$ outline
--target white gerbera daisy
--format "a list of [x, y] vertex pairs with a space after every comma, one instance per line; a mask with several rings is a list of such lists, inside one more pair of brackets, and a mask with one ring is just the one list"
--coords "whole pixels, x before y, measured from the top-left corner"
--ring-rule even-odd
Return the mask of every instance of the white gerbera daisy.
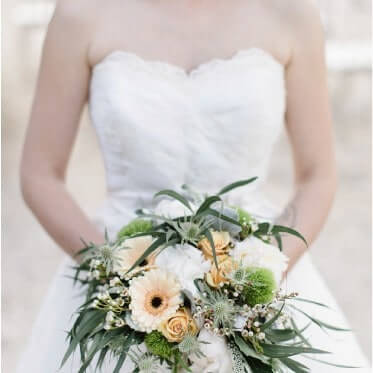
[[131, 300], [129, 307], [132, 312], [132, 319], [143, 331], [150, 332], [158, 328], [161, 323], [173, 315], [177, 310], [181, 302], [181, 298], [180, 294], [181, 286], [179, 282], [174, 275], [166, 271], [158, 269], [154, 269], [146, 273], [142, 276], [137, 277], [132, 280], [129, 289], [129, 293]]
[[[114, 271], [122, 275], [126, 273], [136, 262], [144, 253], [148, 247], [153, 243], [153, 237], [149, 235], [150, 236], [142, 236], [133, 238], [129, 238], [124, 241], [121, 245], [119, 249], [117, 254], [118, 260], [114, 267]], [[153, 253], [141, 264], [150, 265], [154, 263], [155, 253]]]
[[205, 259], [201, 251], [191, 245], [185, 244], [183, 245], [178, 245], [164, 249], [155, 259], [155, 265], [176, 275], [183, 289], [188, 290], [193, 296], [197, 296], [198, 292], [194, 284], [194, 279], [203, 279], [205, 273], [209, 271], [211, 264], [208, 260]]

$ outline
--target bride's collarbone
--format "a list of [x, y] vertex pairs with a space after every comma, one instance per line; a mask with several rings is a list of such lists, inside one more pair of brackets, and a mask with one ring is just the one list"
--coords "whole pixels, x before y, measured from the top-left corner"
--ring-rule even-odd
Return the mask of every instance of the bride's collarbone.
[[[284, 33], [280, 33], [275, 29], [274, 22], [267, 21], [257, 25], [253, 22], [249, 23], [246, 17], [232, 19], [228, 16], [220, 21], [207, 21], [202, 25], [198, 22], [176, 23], [165, 15], [155, 17], [150, 10], [144, 12], [150, 14], [143, 14], [137, 9], [129, 9], [123, 16], [119, 14], [113, 15], [103, 15], [101, 20], [98, 24], [89, 46], [89, 61], [91, 66], [95, 66], [107, 56], [116, 51], [127, 52], [137, 56], [145, 61], [157, 61], [164, 62], [170, 65], [176, 66], [185, 71], [191, 71], [197, 67], [215, 59], [227, 60], [233, 57], [237, 52], [254, 48], [264, 50], [283, 65], [287, 64], [290, 47]], [[276, 34], [276, 43], [272, 42]]]

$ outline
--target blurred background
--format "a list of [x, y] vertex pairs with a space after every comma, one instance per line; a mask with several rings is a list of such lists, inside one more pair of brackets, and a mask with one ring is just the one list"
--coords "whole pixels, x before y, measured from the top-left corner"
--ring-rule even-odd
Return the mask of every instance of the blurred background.
[[[371, 357], [371, 125], [371, 0], [318, 0], [326, 30], [330, 90], [335, 122], [340, 185], [335, 203], [326, 227], [311, 250], [312, 257], [344, 310], [367, 356]], [[3, 10], [3, 112], [2, 141], [3, 235], [2, 240], [3, 254], [2, 269], [3, 285], [2, 372], [7, 373], [14, 372], [17, 360], [26, 343], [35, 317], [48, 288], [48, 284], [63, 256], [61, 252], [44, 232], [24, 205], [20, 193], [18, 173], [22, 145], [33, 95], [41, 48], [46, 28], [54, 6], [53, 1], [37, 0], [4, 0], [2, 4]], [[103, 200], [105, 189], [103, 167], [94, 132], [85, 112], [69, 170], [68, 186], [74, 196], [88, 213], [92, 214]], [[291, 193], [291, 159], [284, 133], [274, 153], [271, 177], [267, 187], [269, 195], [284, 204]]]

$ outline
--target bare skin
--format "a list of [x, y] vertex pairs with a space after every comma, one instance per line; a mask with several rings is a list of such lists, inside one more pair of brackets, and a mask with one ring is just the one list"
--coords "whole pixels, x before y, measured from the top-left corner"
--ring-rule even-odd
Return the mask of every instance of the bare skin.
[[[181, 67], [187, 72], [214, 58], [228, 59], [239, 50], [257, 47], [265, 50], [286, 67], [287, 104], [286, 125], [293, 152], [295, 179], [295, 194], [278, 223], [290, 224], [304, 234], [310, 244], [315, 239], [325, 221], [335, 193], [336, 179], [332, 126], [327, 90], [323, 34], [318, 14], [308, 0], [181, 0], [60, 0], [47, 34], [36, 93], [25, 144], [21, 169], [21, 183], [25, 200], [46, 230], [68, 254], [73, 255], [82, 247], [80, 237], [98, 243], [103, 241], [103, 236], [84, 213], [65, 188], [65, 176], [71, 151], [78, 129], [81, 112], [88, 98], [88, 89], [92, 67], [113, 51], [122, 50], [134, 53], [146, 60], [159, 60]], [[306, 249], [298, 240], [286, 236], [284, 242], [291, 268]]]

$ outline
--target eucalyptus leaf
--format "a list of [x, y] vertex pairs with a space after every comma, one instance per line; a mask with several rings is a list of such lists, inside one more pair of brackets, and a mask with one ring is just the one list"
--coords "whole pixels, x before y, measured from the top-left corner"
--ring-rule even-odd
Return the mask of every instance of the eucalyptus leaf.
[[235, 182], [228, 185], [221, 189], [217, 194], [220, 195], [227, 193], [230, 191], [239, 187], [245, 186], [255, 181], [259, 177], [254, 177], [252, 178]]
[[239, 227], [241, 227], [241, 225], [238, 221], [227, 216], [214, 209], [210, 208], [204, 212], [204, 215], [209, 215], [214, 216], [225, 221], [235, 225]]
[[286, 345], [277, 345], [262, 343], [261, 346], [263, 349], [263, 354], [269, 357], [274, 358], [280, 358], [292, 356], [302, 354], [329, 354], [329, 352], [323, 350], [307, 347], [294, 346]]
[[292, 325], [294, 331], [297, 335], [300, 340], [301, 340], [303, 344], [309, 347], [313, 347], [312, 346], [308, 340], [307, 340], [303, 334], [304, 331], [312, 324], [311, 322], [307, 325], [301, 330], [298, 327], [295, 322], [293, 318], [290, 318], [290, 321]]
[[199, 208], [197, 210], [195, 215], [199, 215], [201, 214], [209, 208], [210, 206], [219, 201], [221, 201], [221, 198], [217, 196], [211, 196], [207, 198], [206, 198]]
[[[211, 215], [206, 218], [211, 228], [218, 231], [225, 231], [229, 232], [233, 236], [237, 236], [242, 230], [242, 225], [233, 224], [227, 221], [216, 216], [211, 216]], [[211, 207], [222, 215], [223, 215], [239, 223], [239, 215], [236, 209], [226, 206], [221, 202], [215, 202]]]
[[268, 364], [268, 359], [264, 356], [257, 353], [251, 346], [251, 345], [244, 341], [239, 335], [235, 334], [234, 336], [234, 340], [236, 344], [240, 350], [245, 356], [260, 360], [263, 363]]
[[297, 237], [303, 241], [308, 248], [308, 244], [305, 238], [297, 231], [291, 228], [279, 225], [274, 225], [271, 230], [271, 232], [273, 235], [281, 233], [287, 233], [289, 234]]
[[263, 331], [272, 326], [277, 320], [280, 317], [283, 310], [285, 306], [285, 302], [284, 302], [279, 310], [274, 317], [263, 324], [261, 326], [261, 330]]
[[154, 199], [155, 198], [159, 196], [168, 196], [178, 201], [188, 208], [192, 213], [193, 211], [193, 210], [188, 200], [183, 196], [175, 191], [167, 189], [168, 190], [162, 190], [154, 195]]
[[305, 356], [304, 358], [318, 362], [318, 363], [330, 366], [341, 368], [356, 369], [360, 369], [364, 367], [353, 366], [351, 366], [336, 364], [332, 363], [317, 359], [309, 356]]
[[212, 234], [211, 233], [208, 228], [204, 233], [210, 244], [212, 250], [213, 258], [216, 268], [219, 269], [219, 265], [217, 259], [216, 250]]
[[330, 307], [322, 303], [315, 301], [303, 298], [297, 297], [294, 298], [290, 300], [292, 301], [296, 301], [308, 303], [316, 305], [322, 307], [330, 309]]
[[254, 358], [248, 357], [246, 360], [252, 372], [253, 373], [274, 373], [272, 366], [264, 363], [260, 360]]
[[76, 328], [76, 332], [72, 335], [70, 344], [62, 360], [61, 367], [63, 366], [74, 351], [82, 339], [94, 329], [99, 323], [103, 321], [105, 317], [105, 313], [101, 311], [95, 310], [91, 310], [90, 314], [85, 314], [78, 326]]
[[349, 329], [347, 329], [334, 326], [326, 323], [320, 320], [315, 318], [304, 311], [291, 304], [288, 306], [294, 309], [304, 315], [314, 323], [320, 327], [322, 329], [327, 329], [336, 331], [347, 332], [352, 331]]
[[132, 266], [127, 272], [128, 273], [138, 266], [152, 253], [158, 248], [166, 242], [166, 240], [165, 233], [164, 235], [160, 237], [149, 246], [145, 251], [136, 261]]
[[279, 343], [284, 342], [295, 339], [297, 337], [297, 333], [292, 329], [270, 329], [266, 331], [266, 337], [272, 341], [272, 342]]
[[283, 358], [279, 359], [282, 363], [292, 371], [296, 373], [306, 373], [310, 372], [310, 369], [304, 365], [292, 359], [284, 357], [286, 358]]

